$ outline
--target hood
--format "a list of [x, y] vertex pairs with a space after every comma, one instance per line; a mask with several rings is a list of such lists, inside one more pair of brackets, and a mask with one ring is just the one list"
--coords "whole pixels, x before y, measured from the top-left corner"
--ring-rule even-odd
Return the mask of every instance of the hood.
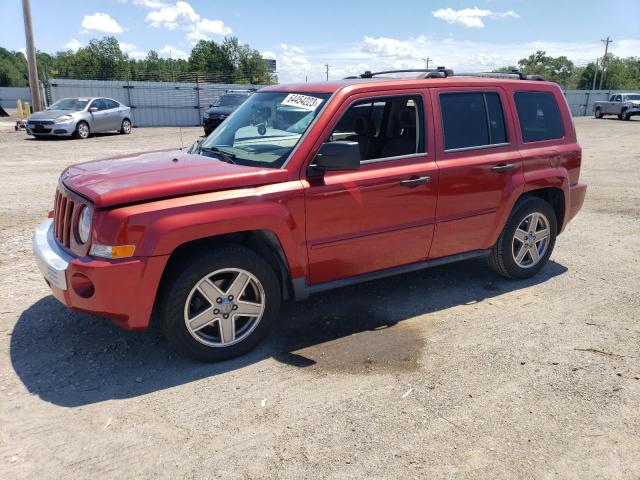
[[62, 116], [67, 115], [71, 115], [78, 112], [67, 110], [42, 110], [44, 111], [34, 112], [29, 116], [28, 120], [54, 120]]
[[65, 186], [91, 200], [97, 208], [129, 203], [133, 203], [168, 197], [227, 189], [256, 186], [285, 181], [288, 173], [280, 169], [244, 166], [226, 163], [211, 157], [186, 153], [181, 150], [169, 150], [124, 156], [83, 163], [71, 166], [64, 171], [61, 178]]
[[206, 109], [206, 113], [211, 114], [218, 114], [229, 115], [238, 107], [227, 107], [220, 106], [216, 107], [212, 107], [207, 110]]

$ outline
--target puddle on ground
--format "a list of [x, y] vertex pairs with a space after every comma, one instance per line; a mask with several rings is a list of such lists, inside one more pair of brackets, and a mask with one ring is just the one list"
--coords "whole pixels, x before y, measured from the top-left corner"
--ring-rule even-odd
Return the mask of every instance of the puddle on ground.
[[[305, 342], [307, 346], [290, 349], [277, 357], [280, 361], [294, 366], [309, 368], [315, 371], [335, 371], [343, 373], [362, 374], [417, 370], [424, 343], [424, 327], [412, 319], [402, 322], [379, 325], [375, 327], [341, 335], [338, 327], [332, 331], [330, 323], [321, 337], [333, 336], [333, 339], [319, 338]], [[348, 317], [342, 320], [348, 322]]]

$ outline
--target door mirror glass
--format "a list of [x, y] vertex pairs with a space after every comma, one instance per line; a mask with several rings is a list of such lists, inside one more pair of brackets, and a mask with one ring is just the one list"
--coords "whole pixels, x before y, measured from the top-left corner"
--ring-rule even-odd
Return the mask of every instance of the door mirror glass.
[[310, 169], [317, 173], [327, 171], [356, 170], [359, 169], [361, 160], [359, 142], [347, 141], [335, 141], [329, 142], [323, 144], [318, 152]]

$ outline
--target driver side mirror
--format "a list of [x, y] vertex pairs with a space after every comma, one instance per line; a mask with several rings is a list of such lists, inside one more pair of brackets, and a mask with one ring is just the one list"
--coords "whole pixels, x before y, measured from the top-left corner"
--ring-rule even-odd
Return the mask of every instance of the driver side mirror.
[[96, 107], [90, 107], [89, 110], [90, 113], [93, 113], [98, 111], [98, 108]]
[[358, 142], [346, 141], [336, 141], [334, 142], [326, 142], [320, 148], [314, 160], [309, 168], [309, 175], [316, 175], [326, 171], [340, 171], [355, 170], [359, 169], [361, 160], [360, 147]]

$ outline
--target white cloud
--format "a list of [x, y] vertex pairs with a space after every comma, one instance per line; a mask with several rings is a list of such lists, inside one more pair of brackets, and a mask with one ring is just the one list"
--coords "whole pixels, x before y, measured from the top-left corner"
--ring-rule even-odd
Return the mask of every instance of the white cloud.
[[190, 54], [186, 52], [175, 47], [169, 45], [165, 45], [162, 49], [158, 50], [159, 56], [163, 58], [182, 59], [188, 59]]
[[184, 1], [178, 1], [173, 5], [161, 4], [160, 8], [152, 11], [146, 17], [145, 21], [149, 23], [154, 27], [162, 27], [171, 30], [175, 29], [180, 24], [197, 22], [200, 18], [191, 5]]
[[81, 42], [74, 38], [71, 39], [71, 40], [64, 45], [65, 49], [69, 50], [76, 51], [84, 45]]
[[[543, 50], [553, 56], [565, 55], [577, 65], [582, 66], [602, 55], [602, 48], [600, 42], [555, 42], [539, 41], [523, 43], [497, 43], [464, 41], [449, 37], [433, 37], [419, 36], [410, 38], [364, 37], [362, 41], [347, 45], [341, 45], [340, 49], [324, 46], [294, 46], [283, 44], [274, 51], [277, 55], [279, 80], [283, 83], [304, 81], [307, 75], [310, 81], [323, 81], [325, 77], [324, 64], [330, 64], [329, 79], [339, 79], [347, 76], [359, 74], [367, 70], [375, 71], [395, 69], [425, 68], [424, 58], [430, 57], [430, 67], [445, 66], [459, 72], [473, 72], [490, 71], [498, 67], [517, 65], [518, 60], [528, 56], [538, 50]], [[637, 55], [640, 50], [640, 38], [621, 39], [616, 41], [614, 54], [621, 57]], [[413, 50], [406, 48], [408, 44]]]
[[155, 9], [159, 9], [166, 6], [167, 5], [165, 2], [157, 0], [133, 0], [133, 3], [137, 5], [141, 5], [146, 7], [149, 8]]
[[123, 28], [117, 23], [117, 21], [108, 14], [99, 12], [92, 15], [86, 15], [83, 19], [81, 25], [86, 32], [94, 31], [114, 34], [123, 32]]
[[274, 52], [270, 51], [262, 51], [264, 52], [260, 52], [261, 56], [266, 59], [277, 59], [277, 55]]
[[123, 42], [119, 42], [120, 49], [125, 53], [131, 58], [138, 60], [144, 59], [147, 55], [146, 51], [139, 50], [136, 45]]
[[417, 52], [410, 42], [401, 41], [393, 38], [383, 37], [379, 37], [377, 38], [365, 36], [363, 45], [362, 46], [362, 52], [369, 53], [382, 57], [400, 57], [404, 58], [416, 56]]
[[224, 36], [232, 33], [232, 29], [224, 24], [224, 22], [220, 20], [211, 20], [203, 18], [197, 22], [185, 28], [187, 34], [187, 38], [192, 41], [193, 44], [200, 40], [210, 40], [214, 36]]
[[485, 25], [482, 18], [489, 18], [496, 19], [512, 17], [513, 18], [519, 18], [519, 15], [515, 11], [511, 10], [504, 12], [494, 12], [490, 10], [475, 7], [473, 8], [467, 8], [456, 10], [449, 8], [440, 9], [432, 12], [432, 15], [436, 18], [442, 19], [448, 23], [461, 25], [466, 27], [477, 28], [483, 28]]

